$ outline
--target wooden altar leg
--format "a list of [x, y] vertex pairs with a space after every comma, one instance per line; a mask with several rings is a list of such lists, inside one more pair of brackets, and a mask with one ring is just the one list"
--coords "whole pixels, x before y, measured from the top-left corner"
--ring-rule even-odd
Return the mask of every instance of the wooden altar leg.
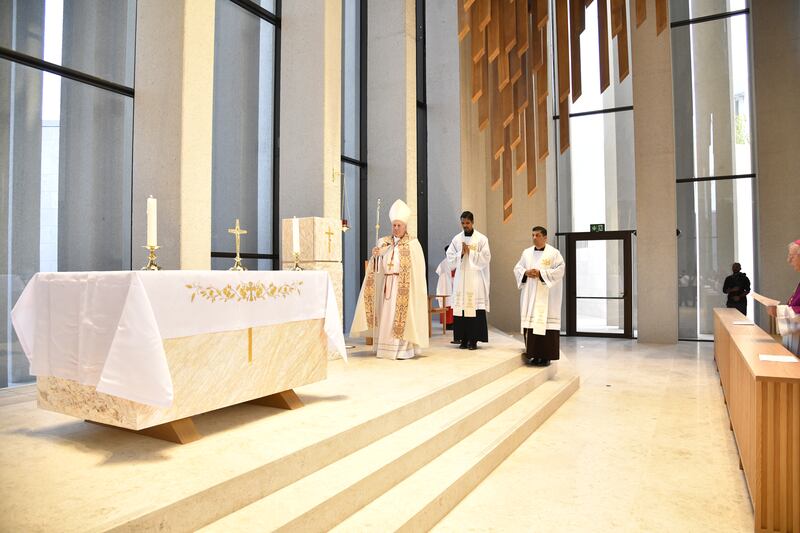
[[128, 431], [142, 435], [162, 440], [179, 444], [185, 444], [199, 440], [202, 436], [197, 430], [191, 418], [187, 418], [181, 419], [140, 430], [135, 430], [87, 420], [87, 422], [107, 427]]
[[365, 337], [365, 345], [370, 346], [374, 345], [373, 344], [373, 337]]
[[288, 389], [288, 390], [252, 400], [249, 403], [276, 408], [294, 410], [304, 406], [304, 404], [292, 389]]

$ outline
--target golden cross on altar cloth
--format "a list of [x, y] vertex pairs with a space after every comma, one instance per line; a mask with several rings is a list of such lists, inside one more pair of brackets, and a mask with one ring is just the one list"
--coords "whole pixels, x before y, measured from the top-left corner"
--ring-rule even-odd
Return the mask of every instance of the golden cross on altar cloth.
[[331, 242], [332, 237], [334, 234], [328, 226], [326, 233], [324, 234], [328, 236], [328, 254], [332, 253], [331, 252], [331, 248], [332, 240]]

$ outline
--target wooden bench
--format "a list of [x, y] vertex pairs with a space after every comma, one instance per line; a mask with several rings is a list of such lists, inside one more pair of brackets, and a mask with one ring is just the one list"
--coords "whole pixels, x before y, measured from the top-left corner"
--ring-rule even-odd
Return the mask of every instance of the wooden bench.
[[761, 361], [758, 354], [793, 355], [787, 349], [756, 325], [738, 325], [733, 322], [747, 319], [736, 310], [717, 308], [714, 312], [714, 355], [731, 424], [755, 515], [755, 532], [800, 532], [800, 363]]

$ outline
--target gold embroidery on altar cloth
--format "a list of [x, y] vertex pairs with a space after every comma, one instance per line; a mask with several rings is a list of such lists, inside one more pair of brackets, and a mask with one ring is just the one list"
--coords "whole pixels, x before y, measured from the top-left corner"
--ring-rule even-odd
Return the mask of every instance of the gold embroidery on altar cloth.
[[410, 238], [407, 233], [399, 242], [397, 247], [400, 254], [400, 270], [398, 284], [398, 293], [396, 303], [393, 327], [393, 334], [398, 339], [402, 338], [405, 329], [408, 312], [410, 290], [411, 260], [411, 256], [409, 243]]
[[301, 295], [300, 286], [304, 283], [301, 281], [276, 285], [271, 282], [267, 286], [262, 282], [247, 282], [234, 285], [228, 284], [221, 288], [210, 286], [203, 286], [197, 283], [184, 285], [192, 291], [190, 301], [194, 302], [197, 297], [213, 303], [220, 302], [224, 303], [232, 301], [241, 302], [252, 302], [260, 300], [285, 298], [293, 294]]

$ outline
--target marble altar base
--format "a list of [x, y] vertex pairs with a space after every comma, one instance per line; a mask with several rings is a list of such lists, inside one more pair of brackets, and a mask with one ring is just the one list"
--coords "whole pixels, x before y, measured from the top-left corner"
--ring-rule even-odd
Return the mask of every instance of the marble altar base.
[[164, 409], [97, 392], [94, 387], [61, 378], [46, 376], [37, 379], [38, 407], [103, 424], [133, 430], [140, 430], [183, 419], [225, 407], [261, 398], [325, 379], [327, 375], [327, 338], [323, 329], [324, 319], [316, 319], [269, 326], [165, 340], [164, 346], [173, 382], [174, 398], [172, 407]]

